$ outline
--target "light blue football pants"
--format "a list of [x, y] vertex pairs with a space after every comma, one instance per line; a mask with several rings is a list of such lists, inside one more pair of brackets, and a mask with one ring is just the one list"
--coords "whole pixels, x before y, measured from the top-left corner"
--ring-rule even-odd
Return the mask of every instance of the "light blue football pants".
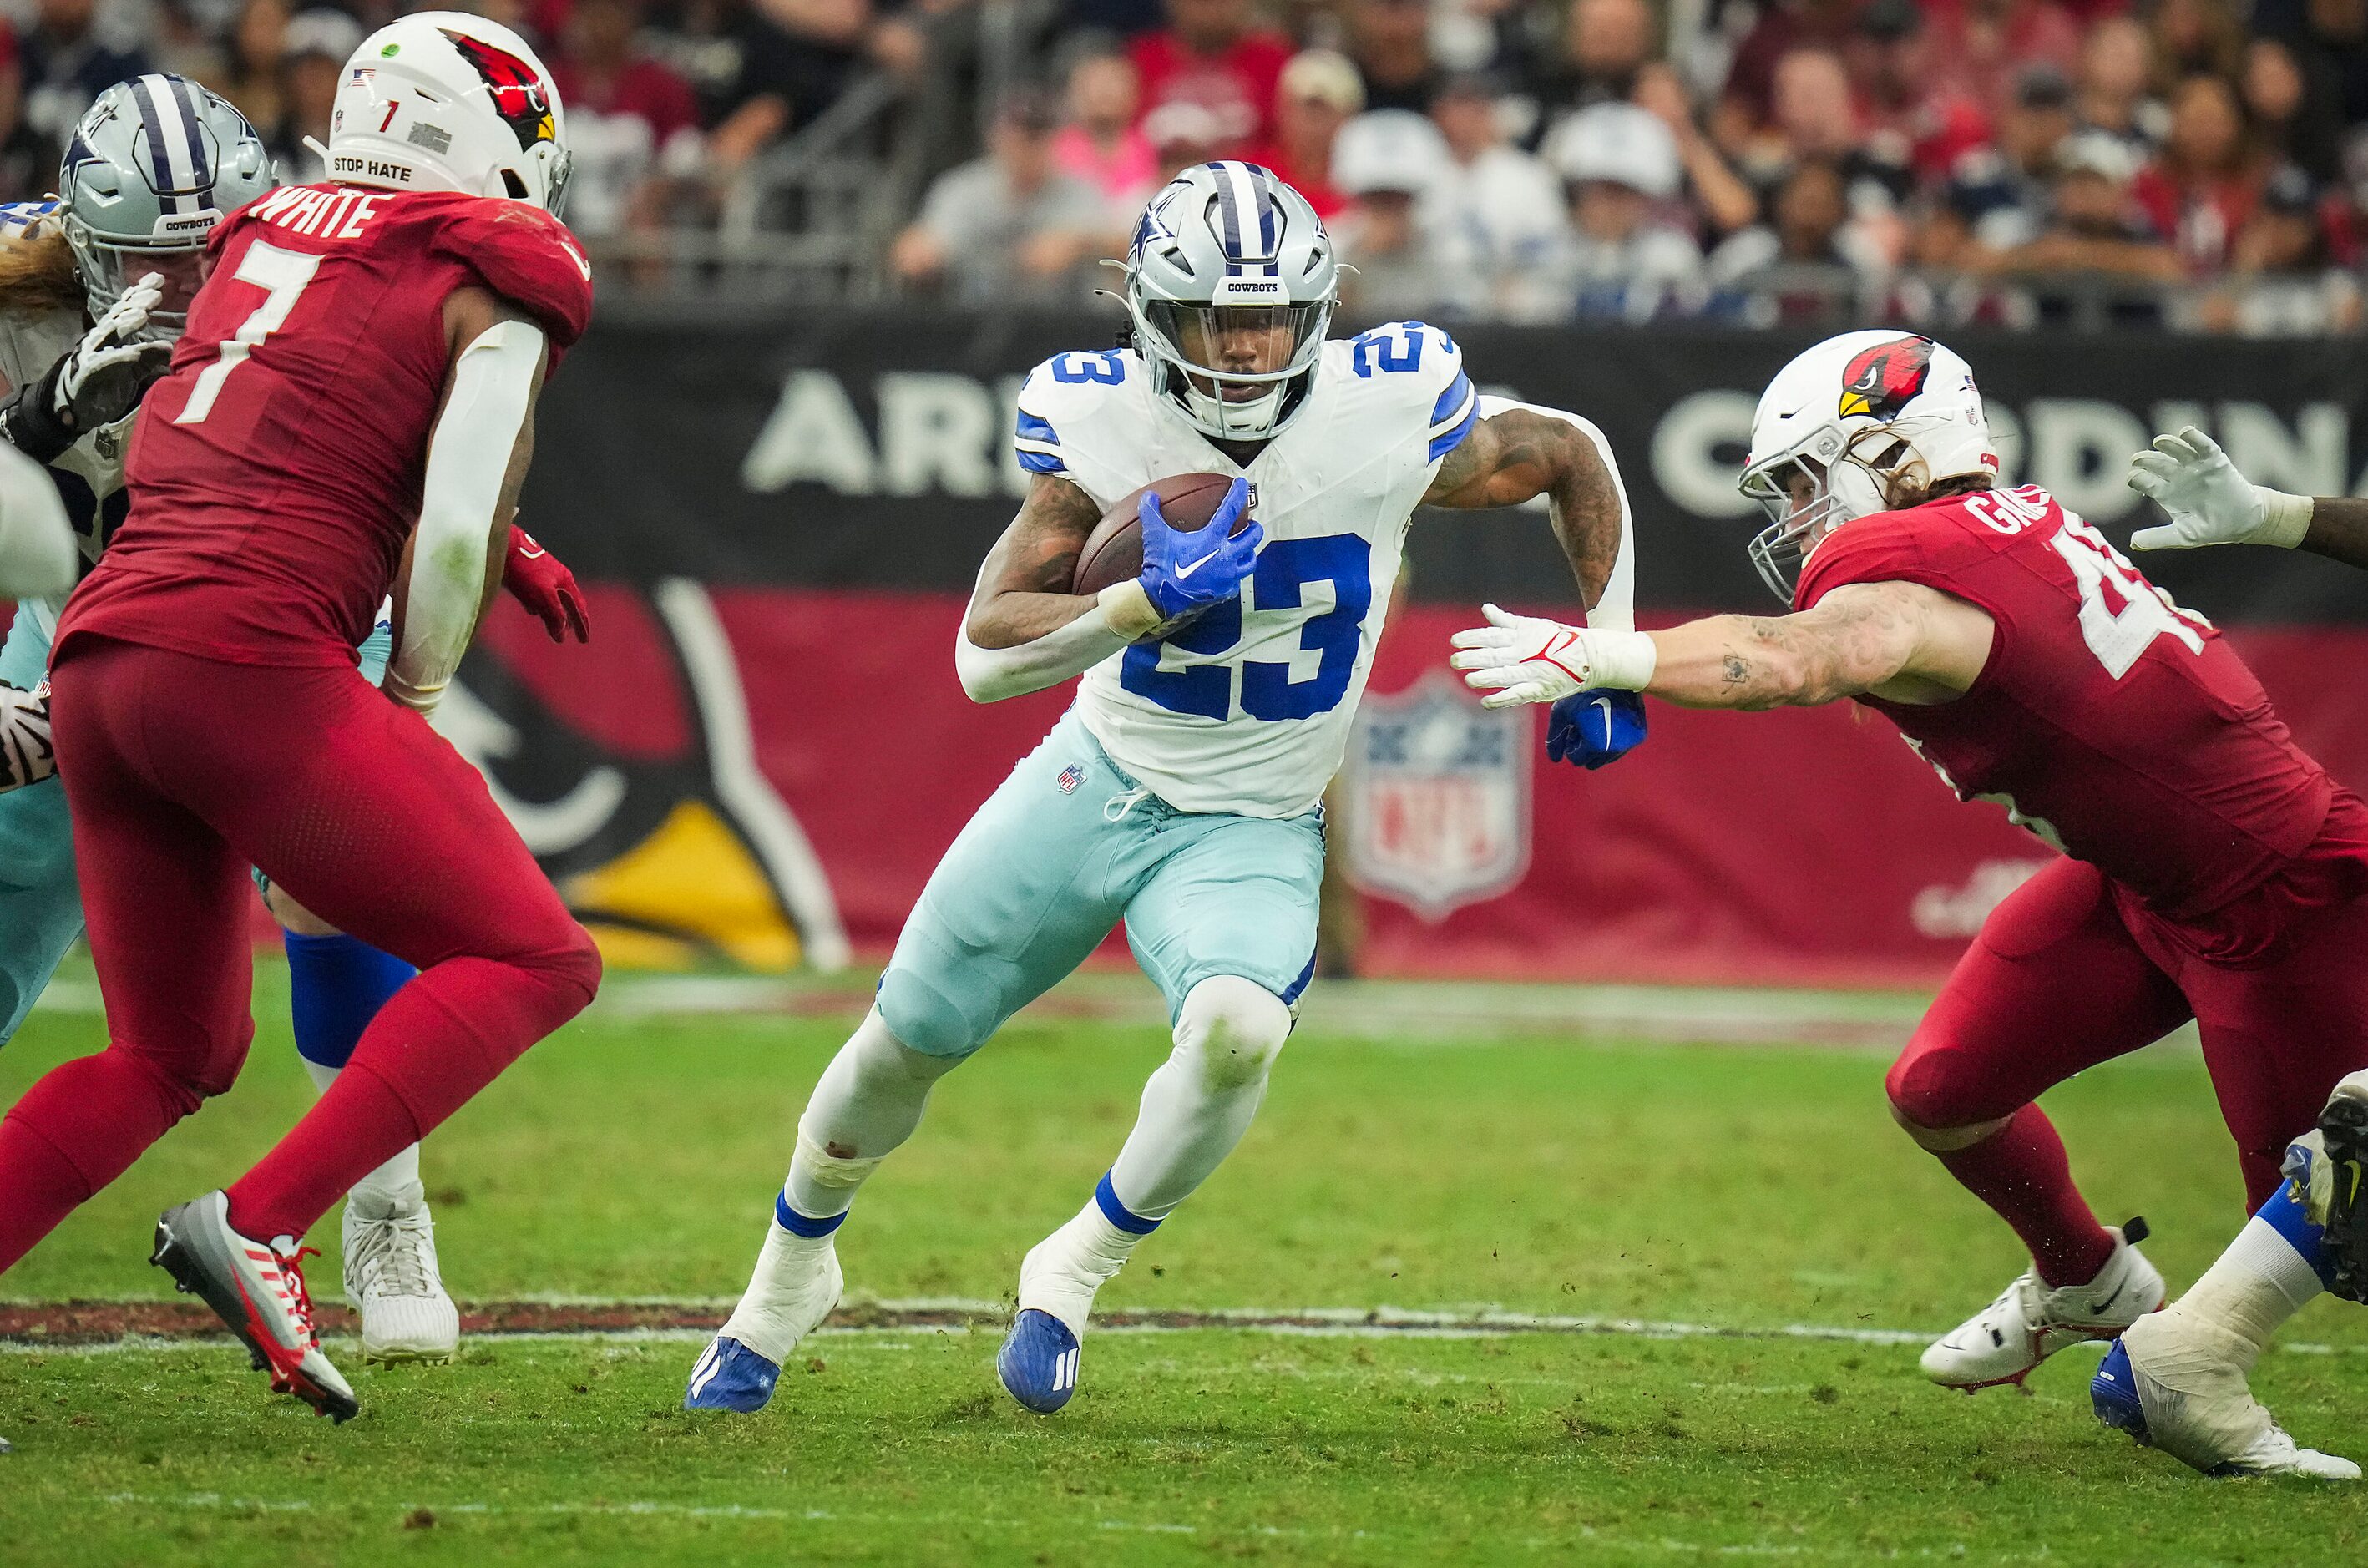
[[[71, 945], [83, 933], [84, 916], [75, 871], [70, 815], [63, 785], [55, 778], [0, 794], [0, 1046], [13, 1037]], [[0, 653], [0, 680], [29, 690], [45, 677], [60, 600], [28, 600], [20, 603]]]
[[1294, 1006], [1312, 975], [1324, 846], [1321, 808], [1284, 820], [1179, 811], [1149, 793], [1113, 764], [1072, 710], [977, 812], [939, 863], [903, 930], [877, 996], [882, 1019], [899, 1041], [930, 1055], [960, 1059], [979, 1049], [1012, 1014], [1076, 969], [1122, 916], [1136, 960], [1165, 994], [1172, 1019], [1195, 984], [1217, 975], [1244, 977]]

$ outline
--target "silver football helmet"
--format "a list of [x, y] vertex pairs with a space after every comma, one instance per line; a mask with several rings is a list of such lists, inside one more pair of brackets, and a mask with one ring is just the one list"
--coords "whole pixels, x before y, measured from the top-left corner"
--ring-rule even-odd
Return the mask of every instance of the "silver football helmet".
[[1203, 434], [1226, 441], [1271, 437], [1297, 413], [1313, 381], [1338, 291], [1339, 267], [1330, 241], [1309, 200], [1265, 168], [1235, 160], [1194, 165], [1152, 198], [1139, 221], [1123, 268], [1136, 347], [1152, 368], [1155, 389], [1176, 399], [1188, 420]]
[[216, 221], [279, 183], [263, 142], [240, 110], [199, 84], [172, 74], [150, 74], [110, 86], [93, 103], [68, 143], [59, 175], [59, 212], [95, 315], [105, 312], [136, 279], [153, 271], [165, 278], [164, 302], [149, 318], [168, 335], [178, 333], [199, 282], [204, 246]]

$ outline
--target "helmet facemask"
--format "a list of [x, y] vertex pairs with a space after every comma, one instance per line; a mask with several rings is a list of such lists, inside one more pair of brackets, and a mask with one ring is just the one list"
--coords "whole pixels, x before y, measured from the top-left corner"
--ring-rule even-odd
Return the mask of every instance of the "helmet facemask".
[[[1331, 301], [1305, 304], [1224, 303], [1196, 304], [1141, 297], [1130, 290], [1129, 305], [1135, 323], [1138, 346], [1159, 368], [1162, 390], [1178, 396], [1194, 426], [1221, 440], [1257, 440], [1270, 437], [1293, 413], [1320, 357], [1333, 307]], [[1239, 367], [1263, 363], [1278, 366], [1266, 371]]]
[[[1842, 523], [1904, 505], [1930, 485], [1924, 460], [1890, 425], [1865, 426], [1845, 437], [1829, 426], [1816, 431], [1800, 446], [1747, 469], [1740, 484], [1743, 494], [1760, 504], [1772, 521], [1749, 542], [1748, 552], [1765, 585], [1788, 606], [1793, 602], [1801, 563], [1820, 540]], [[1795, 475], [1808, 476], [1809, 497], [1796, 505], [1791, 487]]]
[[136, 337], [153, 341], [176, 341], [186, 328], [188, 310], [205, 277], [203, 234], [194, 245], [183, 240], [141, 241], [100, 233], [76, 214], [67, 213], [63, 226], [85, 287], [89, 311], [94, 319], [105, 314], [138, 281], [152, 273], [161, 276], [164, 292], [158, 306], [148, 312], [148, 324]]

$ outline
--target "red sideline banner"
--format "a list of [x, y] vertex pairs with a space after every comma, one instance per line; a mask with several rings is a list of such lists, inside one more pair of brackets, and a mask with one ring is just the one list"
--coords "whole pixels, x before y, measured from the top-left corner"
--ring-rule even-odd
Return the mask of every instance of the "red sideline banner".
[[[2054, 852], [1985, 804], [1960, 804], [1884, 721], [1846, 705], [1756, 714], [1702, 713], [1652, 703], [1650, 742], [1617, 765], [1590, 774], [1544, 761], [1538, 710], [1487, 715], [1446, 670], [1449, 634], [1474, 618], [1468, 608], [1415, 605], [1386, 632], [1331, 827], [1366, 905], [1366, 972], [1699, 983], [1928, 983], [1941, 976], [1988, 909]], [[594, 644], [555, 649], [523, 617], [495, 616], [441, 727], [489, 773], [497, 795], [615, 959], [671, 963], [716, 953], [761, 967], [884, 953], [939, 857], [974, 810], [1066, 706], [1066, 688], [984, 708], [966, 699], [951, 671], [956, 596], [716, 588], [674, 580], [596, 593]], [[2253, 630], [2232, 632], [2305, 744], [2355, 788], [2368, 781], [2368, 702], [2325, 671], [2368, 668], [2368, 630]]]

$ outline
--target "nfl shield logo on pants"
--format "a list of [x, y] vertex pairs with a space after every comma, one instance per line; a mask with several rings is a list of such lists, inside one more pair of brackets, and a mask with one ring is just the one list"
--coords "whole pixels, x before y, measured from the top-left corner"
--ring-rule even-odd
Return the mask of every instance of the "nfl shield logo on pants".
[[1410, 905], [1428, 921], [1437, 922], [1462, 905], [1497, 896], [1520, 881], [1531, 855], [1531, 718], [1526, 707], [1487, 711], [1447, 672], [1433, 670], [1406, 692], [1367, 697], [1347, 772], [1346, 844], [1349, 874], [1360, 888]]

